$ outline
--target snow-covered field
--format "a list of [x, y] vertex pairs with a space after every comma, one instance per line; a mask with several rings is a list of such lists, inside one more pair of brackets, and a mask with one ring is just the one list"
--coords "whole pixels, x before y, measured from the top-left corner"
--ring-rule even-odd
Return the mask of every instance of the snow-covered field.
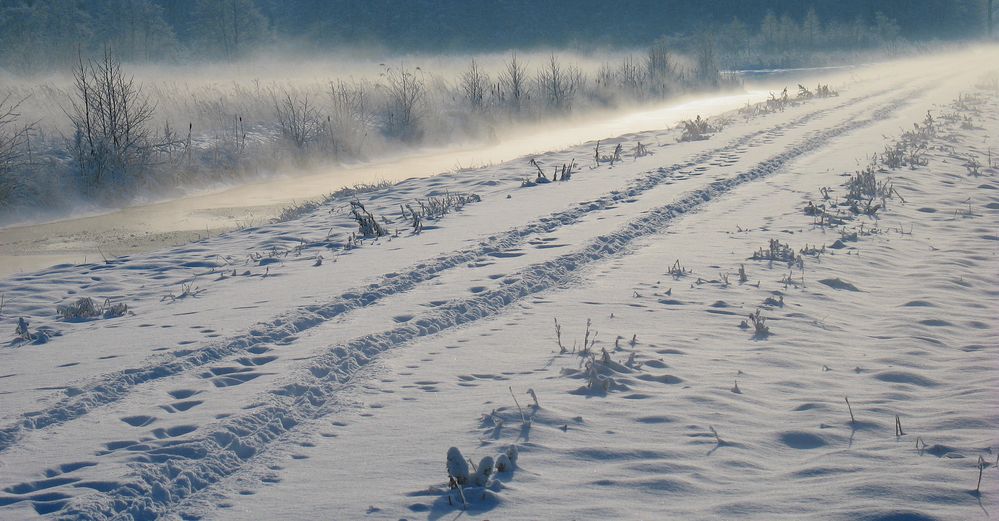
[[[999, 510], [999, 342], [999, 147], [999, 92], [976, 88], [999, 55], [984, 51], [905, 64], [834, 85], [840, 95], [791, 104], [785, 110], [751, 117], [739, 114], [707, 140], [677, 143], [679, 131], [666, 129], [602, 140], [602, 155], [622, 144], [622, 162], [593, 162], [593, 143], [536, 157], [546, 173], [576, 160], [571, 180], [521, 187], [537, 173], [527, 158], [460, 173], [411, 180], [358, 198], [390, 235], [362, 240], [346, 199], [289, 222], [238, 231], [176, 248], [85, 265], [64, 265], [0, 280], [0, 326], [11, 335], [0, 348], [0, 519], [365, 519], [987, 519]], [[452, 446], [472, 461], [516, 453], [515, 463], [461, 490], [449, 491], [446, 455]], [[124, 317], [60, 320], [55, 309], [83, 297], [129, 306]], [[482, 197], [414, 230], [408, 209], [450, 193]], [[850, 176], [871, 166], [876, 183], [853, 188], [882, 195], [848, 202]], [[757, 332], [749, 315], [757, 313], [767, 321]], [[894, 169], [886, 149], [901, 150]], [[653, 154], [635, 158], [637, 142]]]

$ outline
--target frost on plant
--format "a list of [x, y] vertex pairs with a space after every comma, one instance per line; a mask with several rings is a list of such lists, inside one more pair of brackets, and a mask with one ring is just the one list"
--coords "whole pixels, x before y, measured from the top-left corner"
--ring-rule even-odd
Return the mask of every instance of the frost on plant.
[[[449, 504], [454, 505], [454, 500], [458, 499], [463, 509], [480, 501], [495, 500], [495, 493], [503, 489], [502, 483], [493, 479], [496, 474], [512, 472], [516, 467], [518, 452], [516, 445], [511, 445], [496, 456], [484, 456], [477, 465], [472, 464], [471, 472], [469, 468], [470, 460], [465, 457], [458, 448], [452, 447], [447, 451], [448, 491], [447, 497]], [[457, 498], [452, 494], [457, 490]]]
[[113, 318], [124, 316], [128, 311], [127, 305], [123, 303], [114, 304], [107, 298], [99, 308], [91, 297], [82, 297], [71, 303], [57, 306], [57, 313], [60, 319], [67, 321], [78, 321], [89, 320], [99, 318]]
[[754, 332], [753, 338], [758, 339], [764, 339], [770, 335], [770, 331], [768, 326], [766, 326], [766, 317], [762, 316], [761, 310], [757, 309], [755, 312], [748, 315], [748, 321], [743, 321], [740, 326], [747, 330], [752, 325]]
[[681, 124], [683, 131], [679, 141], [684, 142], [705, 140], [709, 138], [711, 134], [719, 131], [720, 129], [710, 124], [698, 114], [695, 119], [691, 120], [682, 121]]
[[464, 457], [459, 449], [455, 447], [450, 447], [447, 452], [447, 458], [446, 465], [450, 484], [452, 488], [468, 484], [469, 480], [469, 467]]
[[490, 456], [484, 456], [481, 460], [470, 480], [472, 485], [482, 487], [486, 486], [490, 477], [492, 476], [494, 468], [494, 459]]
[[350, 201], [351, 212], [355, 220], [358, 224], [360, 234], [365, 238], [381, 237], [389, 234], [378, 222], [372, 213], [366, 210], [363, 204], [357, 201]]

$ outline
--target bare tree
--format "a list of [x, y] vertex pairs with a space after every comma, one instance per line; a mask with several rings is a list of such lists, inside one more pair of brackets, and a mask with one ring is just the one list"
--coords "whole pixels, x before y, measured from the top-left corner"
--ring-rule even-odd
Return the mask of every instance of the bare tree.
[[665, 42], [661, 40], [651, 46], [647, 53], [645, 61], [645, 78], [649, 86], [660, 95], [665, 95], [668, 91], [668, 82], [675, 74], [675, 66], [671, 55]]
[[288, 143], [295, 147], [298, 151], [302, 152], [314, 145], [332, 144], [328, 131], [328, 127], [321, 114], [314, 104], [310, 102], [308, 94], [300, 95], [296, 92], [282, 89], [281, 93], [272, 95], [276, 115], [281, 129], [282, 135]]
[[557, 110], [569, 109], [576, 85], [575, 80], [582, 76], [578, 69], [571, 71], [564, 68], [556, 56], [552, 53], [549, 60], [538, 72], [537, 78], [538, 90], [542, 93], [549, 108]]
[[717, 57], [715, 49], [714, 37], [710, 34], [703, 34], [698, 38], [696, 54], [697, 72], [698, 79], [701, 83], [714, 86], [718, 84], [720, 79], [719, 69]]
[[623, 59], [616, 73], [617, 81], [620, 88], [627, 91], [631, 94], [635, 94], [639, 92], [643, 83], [642, 73], [640, 66], [633, 57], [629, 55]]
[[615, 83], [615, 72], [611, 65], [605, 62], [598, 67], [595, 79], [595, 83], [598, 88], [609, 89], [613, 88]]
[[20, 105], [24, 100], [13, 102], [9, 93], [0, 102], [0, 201], [7, 201], [15, 187], [15, 183], [10, 174], [20, 163], [24, 153], [24, 148], [27, 143], [33, 128], [32, 124], [18, 124], [21, 115], [18, 111]]
[[18, 124], [21, 115], [18, 111], [23, 99], [15, 102], [11, 101], [11, 94], [7, 94], [0, 102], [0, 174], [6, 174], [16, 165], [23, 153], [22, 148], [27, 142], [33, 127], [31, 124]]
[[507, 103], [512, 107], [514, 111], [519, 111], [522, 107], [528, 95], [527, 89], [528, 89], [527, 81], [528, 73], [526, 65], [518, 60], [517, 55], [514, 53], [506, 64], [500, 78], [500, 84]]
[[422, 76], [408, 70], [404, 66], [397, 69], [387, 68], [384, 74], [387, 99], [385, 129], [388, 134], [399, 138], [405, 141], [416, 141], [421, 135], [420, 122], [426, 95], [426, 89], [424, 80]]
[[485, 105], [484, 99], [486, 87], [489, 83], [489, 76], [481, 70], [475, 60], [472, 59], [468, 69], [460, 76], [460, 87], [465, 98], [474, 111], [478, 111], [483, 109]]
[[127, 180], [139, 173], [148, 165], [151, 150], [148, 124], [154, 115], [154, 107], [131, 77], [125, 75], [118, 60], [107, 47], [102, 60], [89, 60], [85, 63], [79, 55], [74, 74], [75, 97], [71, 101], [71, 109], [68, 113], [74, 127], [74, 149], [77, 163], [85, 180], [93, 188], [113, 179]]
[[331, 82], [329, 93], [331, 105], [331, 110], [328, 120], [337, 155], [344, 154], [355, 156], [360, 155], [366, 137], [373, 124], [373, 116], [370, 109], [367, 91], [368, 85], [362, 82], [347, 83], [339, 79], [336, 83]]

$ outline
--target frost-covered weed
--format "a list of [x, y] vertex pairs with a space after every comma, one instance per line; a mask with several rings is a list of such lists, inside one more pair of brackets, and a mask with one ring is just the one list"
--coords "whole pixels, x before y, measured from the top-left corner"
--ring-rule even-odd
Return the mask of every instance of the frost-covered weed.
[[451, 493], [457, 491], [460, 499], [462, 508], [467, 508], [469, 504], [481, 499], [483, 500], [502, 490], [502, 484], [494, 479], [497, 474], [512, 472], [516, 467], [519, 452], [516, 445], [511, 445], [494, 457], [486, 455], [482, 458], [477, 466], [473, 464], [470, 471], [469, 465], [471, 461], [466, 458], [457, 447], [452, 447], [447, 450], [446, 465], [448, 476], [448, 501], [453, 505]]
[[69, 321], [76, 321], [89, 320], [99, 318], [115, 318], [125, 315], [128, 311], [127, 305], [123, 303], [112, 303], [109, 297], [99, 308], [91, 297], [82, 297], [71, 303], [57, 306], [57, 314], [62, 320]]
[[698, 115], [695, 119], [682, 121], [681, 124], [683, 131], [678, 141], [683, 142], [706, 140], [712, 134], [717, 132], [721, 129], [714, 125], [710, 124], [707, 120]]
[[381, 237], [388, 234], [384, 227], [380, 224], [372, 213], [365, 209], [364, 205], [357, 201], [350, 201], [351, 212], [355, 220], [358, 224], [360, 235], [366, 238]]

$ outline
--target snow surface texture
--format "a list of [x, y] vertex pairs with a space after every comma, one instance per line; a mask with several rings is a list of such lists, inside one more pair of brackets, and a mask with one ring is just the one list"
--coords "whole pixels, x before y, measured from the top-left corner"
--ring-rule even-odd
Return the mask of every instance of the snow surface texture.
[[[538, 157], [546, 170], [577, 159], [572, 180], [521, 188], [521, 180], [536, 175], [527, 159], [452, 175], [410, 181], [360, 198], [390, 235], [355, 242], [356, 225], [340, 203], [287, 223], [244, 230], [177, 248], [89, 265], [64, 265], [0, 281], [2, 326], [12, 332], [0, 355], [0, 519], [31, 519], [43, 514], [65, 519], [438, 518], [537, 518], [984, 519], [996, 510], [999, 469], [979, 467], [979, 456], [994, 465], [999, 451], [995, 339], [999, 261], [999, 160], [989, 154], [999, 127], [999, 96], [973, 89], [983, 70], [944, 59], [908, 74], [842, 85], [838, 97], [809, 100], [776, 113], [738, 118], [708, 140], [677, 144], [674, 130], [602, 140], [605, 153], [622, 143], [624, 162], [593, 164], [591, 144]], [[874, 215], [852, 215], [836, 227], [805, 213], [806, 206], [845, 203], [847, 179], [930, 111], [936, 122], [919, 165], [876, 171], [898, 192]], [[411, 231], [398, 206], [447, 191], [479, 194], [482, 200]], [[58, 320], [56, 306], [83, 298], [128, 306], [124, 316]], [[449, 448], [494, 472], [470, 468], [460, 495], [448, 487]], [[752, 259], [773, 238], [791, 247], [801, 261]], [[759, 310], [769, 334], [739, 327]], [[632, 159], [637, 141], [650, 144], [651, 155]]]

